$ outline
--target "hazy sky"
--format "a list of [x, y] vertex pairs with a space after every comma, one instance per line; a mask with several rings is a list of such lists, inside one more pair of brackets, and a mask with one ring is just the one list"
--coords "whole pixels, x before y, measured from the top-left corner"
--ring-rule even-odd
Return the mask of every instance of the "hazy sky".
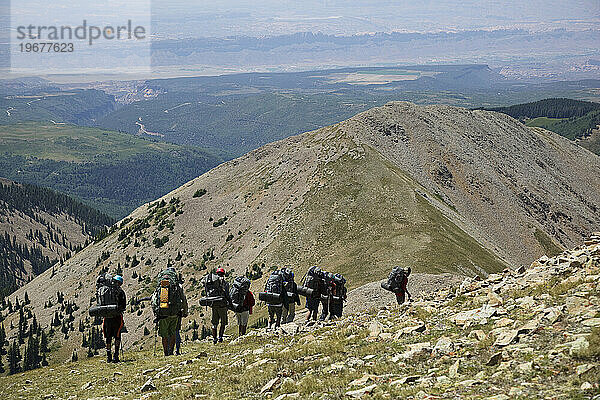
[[273, 0], [262, 1], [234, 0], [207, 1], [201, 0], [182, 0], [160, 1], [156, 0], [152, 2], [154, 21], [158, 28], [170, 30], [173, 23], [181, 22], [193, 36], [223, 36], [230, 34], [266, 35], [300, 31], [320, 31], [325, 33], [346, 34], [400, 30], [413, 31], [458, 30], [506, 27], [521, 27], [529, 29], [544, 29], [559, 28], [574, 29], [597, 28], [600, 20], [600, 0], [576, 1], [538, 0], [503, 1], [469, 0], [459, 1], [403, 0], [399, 1], [377, 0], [357, 0], [353, 1], [331, 0], [309, 0], [305, 1]]

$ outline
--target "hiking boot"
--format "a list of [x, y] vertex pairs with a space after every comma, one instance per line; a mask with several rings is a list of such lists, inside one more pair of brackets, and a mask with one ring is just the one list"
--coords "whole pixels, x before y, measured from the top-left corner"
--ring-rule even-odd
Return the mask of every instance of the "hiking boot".
[[112, 354], [111, 352], [107, 352], [107, 363], [111, 363], [112, 361]]
[[218, 342], [221, 343], [223, 342], [223, 337], [219, 337]]
[[118, 352], [114, 354], [113, 361], [114, 363], [118, 363], [120, 362], [119, 358], [119, 354]]
[[213, 344], [215, 344], [216, 345], [218, 340], [217, 340], [216, 336], [214, 339], [213, 337]]

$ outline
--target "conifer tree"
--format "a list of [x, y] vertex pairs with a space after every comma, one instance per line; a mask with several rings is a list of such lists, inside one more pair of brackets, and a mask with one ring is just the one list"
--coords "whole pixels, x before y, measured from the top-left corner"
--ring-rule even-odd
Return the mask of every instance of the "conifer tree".
[[21, 372], [21, 368], [20, 364], [21, 358], [19, 347], [16, 341], [13, 341], [9, 348], [8, 355], [8, 359], [9, 375], [15, 374]]

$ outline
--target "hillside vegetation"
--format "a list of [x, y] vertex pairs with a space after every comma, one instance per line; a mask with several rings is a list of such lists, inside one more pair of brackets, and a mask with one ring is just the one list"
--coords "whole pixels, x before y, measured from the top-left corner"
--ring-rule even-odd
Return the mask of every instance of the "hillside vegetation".
[[359, 312], [336, 321], [309, 326], [290, 323], [275, 331], [251, 330], [247, 336], [216, 346], [206, 341], [185, 344], [183, 355], [170, 357], [154, 356], [150, 350], [126, 352], [122, 363], [108, 366], [99, 356], [0, 379], [0, 392], [6, 400], [34, 396], [60, 398], [107, 398], [130, 399], [144, 398], [277, 399], [322, 398], [335, 399], [444, 398], [482, 398], [499, 400], [541, 398], [589, 399], [600, 393], [600, 233], [596, 233], [584, 246], [565, 252], [554, 258], [543, 257], [529, 267], [493, 274], [484, 279], [477, 277], [464, 280], [458, 289], [445, 288], [428, 293], [405, 305]]
[[66, 193], [114, 217], [122, 217], [141, 204], [160, 196], [208, 170], [223, 161], [221, 157], [207, 150], [152, 141], [122, 133], [68, 125], [29, 122], [20, 124], [0, 126], [0, 170], [4, 177], [20, 182], [36, 184]]
[[552, 131], [572, 140], [582, 139], [579, 143], [584, 147], [593, 152], [600, 155], [600, 147], [596, 138], [590, 138], [600, 124], [600, 103], [563, 98], [551, 98], [534, 102], [521, 104], [505, 107], [489, 108], [489, 110], [501, 112], [523, 121], [527, 126], [540, 127]]
[[80, 89], [68, 91], [60, 91], [55, 88], [48, 87], [49, 91], [43, 91], [44, 89], [35, 90], [31, 93], [23, 94], [14, 94], [21, 92], [17, 87], [6, 90], [9, 95], [0, 96], [0, 125], [10, 125], [21, 122], [38, 121], [47, 123], [51, 121], [58, 123], [90, 124], [98, 117], [106, 114], [116, 109], [117, 104], [113, 96], [98, 90], [90, 89]]
[[98, 211], [75, 200], [66, 195], [47, 189], [32, 185], [15, 183], [0, 178], [0, 298], [5, 296], [46, 270], [59, 260], [64, 260], [87, 244], [104, 229], [111, 225], [114, 220]]

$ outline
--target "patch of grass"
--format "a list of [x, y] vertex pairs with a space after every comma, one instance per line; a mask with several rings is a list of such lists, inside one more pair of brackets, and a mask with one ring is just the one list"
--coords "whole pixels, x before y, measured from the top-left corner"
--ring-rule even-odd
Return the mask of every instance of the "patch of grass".
[[554, 242], [547, 234], [540, 230], [541, 229], [535, 228], [534, 236], [544, 251], [544, 253], [549, 257], [553, 257], [561, 253], [563, 249], [554, 243]]

